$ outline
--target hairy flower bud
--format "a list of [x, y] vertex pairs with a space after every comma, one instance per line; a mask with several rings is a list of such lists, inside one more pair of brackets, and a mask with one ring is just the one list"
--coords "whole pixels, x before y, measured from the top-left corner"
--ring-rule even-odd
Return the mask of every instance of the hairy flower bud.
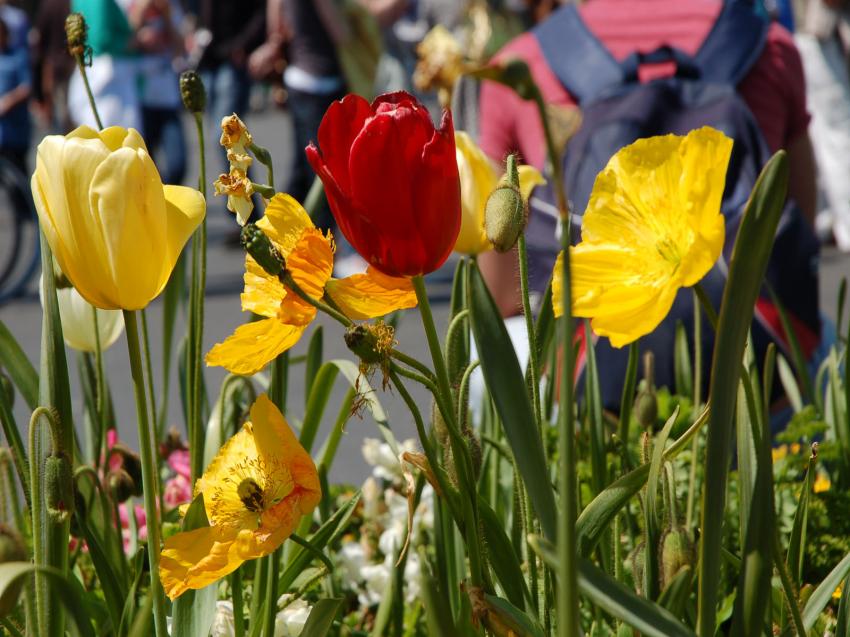
[[194, 71], [191, 70], [182, 72], [179, 79], [179, 85], [182, 101], [187, 111], [194, 113], [202, 113], [205, 109], [207, 97], [205, 87], [199, 74]]
[[519, 178], [515, 155], [509, 155], [507, 165], [507, 179], [494, 190], [487, 199], [484, 218], [485, 230], [488, 239], [493, 245], [495, 250], [503, 253], [511, 250], [526, 227], [528, 215], [528, 207], [519, 188]]
[[654, 382], [654, 357], [652, 351], [647, 351], [644, 356], [644, 377], [641, 382], [639, 391], [634, 403], [634, 411], [636, 419], [645, 429], [651, 427], [656, 423], [658, 416], [658, 409], [656, 393]]
[[[12, 562], [29, 561], [22, 538], [15, 530], [4, 524], [0, 524], [0, 564]], [[0, 598], [0, 617], [7, 617], [14, 609], [16, 605], [25, 580], [24, 578], [18, 578], [14, 584], [7, 587]]]
[[135, 482], [128, 472], [123, 469], [119, 468], [108, 473], [106, 478], [107, 486], [115, 502], [120, 503], [124, 502], [131, 497], [136, 494], [137, 488]]
[[666, 588], [682, 567], [693, 564], [694, 557], [692, 544], [687, 534], [682, 529], [669, 529], [664, 534], [660, 543], [660, 579], [661, 591]]
[[72, 514], [74, 509], [74, 482], [71, 461], [67, 454], [60, 452], [51, 454], [46, 458], [44, 467], [45, 475], [44, 479], [45, 483], [46, 503], [48, 511], [51, 515], [63, 517]]
[[277, 276], [282, 272], [285, 267], [285, 261], [279, 252], [262, 230], [253, 223], [250, 223], [243, 226], [240, 236], [242, 246], [267, 273], [273, 276]]
[[76, 12], [68, 15], [65, 21], [65, 29], [68, 48], [69, 53], [77, 59], [86, 57], [89, 51], [87, 41], [87, 26], [84, 16], [80, 13]]

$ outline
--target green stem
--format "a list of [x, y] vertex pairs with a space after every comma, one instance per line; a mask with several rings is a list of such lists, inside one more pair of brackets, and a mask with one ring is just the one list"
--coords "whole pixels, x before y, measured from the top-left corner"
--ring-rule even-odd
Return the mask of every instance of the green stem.
[[702, 307], [713, 329], [716, 331], [718, 324], [718, 315], [708, 295], [705, 290], [698, 281], [693, 287], [694, 292]]
[[144, 505], [147, 523], [148, 541], [147, 540], [150, 572], [150, 583], [153, 602], [155, 633], [157, 637], [167, 637], [164, 594], [159, 575], [160, 547], [160, 523], [158, 501], [157, 471], [155, 462], [156, 448], [149, 417], [136, 314], [133, 310], [124, 310], [124, 315], [128, 346], [128, 351], [135, 394], [144, 497]]
[[436, 382], [436, 378], [433, 372], [425, 365], [416, 359], [394, 348], [390, 352], [390, 356], [400, 362], [416, 370], [433, 382]]
[[241, 566], [233, 572], [230, 577], [233, 609], [234, 621], [234, 637], [244, 637], [245, 629], [245, 624], [242, 595], [242, 589]]
[[[147, 386], [149, 395], [150, 410], [150, 414], [156, 414], [156, 404], [151, 357], [146, 316], [146, 310], [142, 309], [140, 312], [142, 332], [142, 351], [144, 359]], [[153, 439], [156, 441], [157, 437], [154, 431]]]
[[98, 127], [101, 131], [104, 127], [98, 111], [85, 69], [85, 63], [82, 55], [76, 56], [77, 65], [83, 80], [85, 89], [91, 109]]
[[[698, 293], [694, 290], [694, 399], [694, 412], [698, 413], [701, 405], [702, 375], [702, 324], [700, 308], [702, 304], [698, 302]], [[686, 508], [686, 529], [690, 530], [694, 526], [695, 504], [697, 489], [696, 485], [697, 475], [697, 457], [699, 449], [699, 437], [695, 435], [691, 447], [691, 460], [689, 476], [689, 484]]]
[[529, 370], [531, 390], [536, 424], [541, 436], [543, 423], [542, 418], [541, 403], [539, 393], [539, 368], [537, 358], [537, 346], [534, 322], [531, 307], [529, 293], [528, 258], [525, 233], [521, 233], [517, 241], [523, 314], [525, 318], [529, 347]]
[[106, 385], [103, 365], [102, 346], [99, 331], [99, 321], [96, 308], [91, 305], [92, 320], [94, 332], [95, 354], [96, 416], [96, 422], [94, 440], [90, 441], [93, 454], [92, 461], [95, 466], [100, 466], [101, 447], [105, 438], [104, 433], [107, 425], [106, 410]]
[[279, 574], [279, 570], [283, 547], [279, 547], [267, 558], [269, 562], [268, 571], [268, 577], [266, 583], [266, 613], [264, 631], [264, 637], [274, 637], [275, 631], [275, 624], [277, 612], [277, 587]]
[[312, 297], [303, 290], [295, 281], [292, 276], [288, 271], [284, 270], [279, 277], [280, 281], [302, 299], [320, 311], [324, 312], [339, 322], [346, 327], [353, 326], [353, 321], [337, 310], [322, 301]]

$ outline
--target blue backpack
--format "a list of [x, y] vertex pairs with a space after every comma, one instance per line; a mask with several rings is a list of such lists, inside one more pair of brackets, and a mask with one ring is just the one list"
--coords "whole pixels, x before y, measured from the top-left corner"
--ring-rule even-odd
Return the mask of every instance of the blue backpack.
[[[719, 261], [701, 282], [715, 306], [719, 310], [733, 244], [748, 196], [770, 153], [757, 123], [735, 88], [758, 58], [764, 46], [769, 24], [754, 13], [751, 2], [732, 0], [725, 4], [718, 18], [695, 57], [667, 45], [649, 54], [636, 53], [618, 63], [583, 23], [575, 7], [566, 4], [533, 30], [549, 66], [582, 109], [582, 126], [568, 144], [561, 167], [572, 213], [572, 243], [579, 242], [581, 217], [587, 205], [595, 177], [618, 150], [640, 138], [673, 133], [681, 135], [708, 124], [735, 140], [721, 208], [726, 221], [726, 245]], [[795, 203], [789, 202], [780, 221], [766, 278], [793, 323], [795, 334], [808, 355], [820, 341], [817, 265], [820, 244]], [[530, 202], [531, 214], [527, 233], [532, 290], [543, 293], [559, 250], [556, 201], [549, 186], [535, 189]], [[671, 312], [655, 331], [640, 340], [641, 351], [655, 352], [655, 381], [658, 386], [674, 387], [674, 343], [677, 320], [682, 322], [693, 344], [693, 294], [685, 288], [678, 293]], [[607, 339], [598, 339], [595, 344], [603, 407], [618, 410], [628, 358], [628, 348], [614, 349]], [[774, 342], [787, 357], [790, 353], [777, 310], [765, 286], [757, 303], [752, 328], [756, 359], [761, 363], [769, 343]], [[645, 83], [638, 82], [638, 69], [642, 64], [675, 63], [675, 75]], [[715, 335], [705, 321], [701, 346], [706, 390]], [[583, 371], [583, 344], [578, 361], [578, 372]]]

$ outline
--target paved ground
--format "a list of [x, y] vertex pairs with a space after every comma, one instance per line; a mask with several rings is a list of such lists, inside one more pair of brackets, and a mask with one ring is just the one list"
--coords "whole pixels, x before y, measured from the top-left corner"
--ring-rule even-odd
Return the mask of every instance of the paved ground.
[[[244, 319], [239, 306], [243, 262], [242, 251], [226, 247], [226, 238], [237, 230], [232, 216], [224, 213], [220, 200], [215, 200], [209, 212], [210, 241], [208, 289], [204, 341], [205, 351], [231, 333]], [[119, 433], [129, 442], [135, 441], [135, 414], [124, 339], [120, 340], [104, 355], [116, 405]], [[371, 417], [365, 415], [362, 420], [352, 419], [341, 444], [338, 459], [331, 473], [331, 480], [359, 483], [369, 474], [359, 451], [363, 437], [378, 437]], [[37, 296], [31, 295], [0, 308], [0, 319], [11, 329], [33, 362], [37, 364], [40, 345], [41, 311]], [[291, 160], [289, 121], [284, 114], [276, 111], [246, 118], [257, 142], [270, 148], [276, 161], [276, 173], [280, 179], [285, 175]], [[850, 256], [826, 249], [822, 261], [821, 299], [824, 312], [835, 319], [838, 287], [841, 277], [850, 275]], [[388, 392], [379, 392], [379, 398], [388, 414], [390, 424], [399, 440], [414, 435], [412, 420], [398, 397]], [[429, 361], [424, 337], [415, 313], [410, 313], [402, 323], [398, 335], [401, 348], [424, 361]], [[325, 358], [351, 357], [342, 340], [342, 333], [338, 325], [322, 317], [319, 322], [325, 326]], [[304, 384], [299, 367], [292, 375], [289, 393], [289, 411], [297, 420], [303, 412]], [[147, 311], [152, 343], [159, 343], [161, 331], [161, 304], [155, 301]], [[319, 437], [321, 441], [346, 390], [344, 380], [339, 379]], [[446, 319], [445, 285], [438, 280], [434, 282], [436, 320], [443, 327]], [[170, 387], [169, 421], [182, 429], [176, 389]], [[216, 393], [224, 374], [219, 368], [206, 369], [207, 386]], [[218, 165], [215, 143], [208, 143], [208, 172], [213, 173]], [[154, 377], [159, 378], [162, 358], [154, 344]], [[426, 410], [429, 403], [423, 392], [411, 387], [419, 404]], [[73, 386], [77, 388], [76, 367], [73, 356], [70, 360]], [[19, 404], [16, 413], [20, 423], [25, 422], [26, 415]], [[304, 352], [306, 339], [293, 350], [295, 354]], [[217, 133], [210, 128], [207, 139], [217, 141]], [[193, 184], [198, 169], [193, 165], [190, 172]], [[157, 386], [157, 398], [161, 399], [164, 388]], [[77, 397], [75, 407], [78, 411], [82, 404]], [[187, 125], [186, 133], [193, 132]]]

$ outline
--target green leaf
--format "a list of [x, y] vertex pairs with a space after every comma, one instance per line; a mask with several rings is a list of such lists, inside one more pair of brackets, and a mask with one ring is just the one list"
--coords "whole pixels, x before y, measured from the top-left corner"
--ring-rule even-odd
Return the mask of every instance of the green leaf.
[[850, 575], [843, 581], [842, 592], [838, 607], [836, 627], [834, 633], [836, 637], [850, 637]]
[[818, 587], [812, 592], [805, 605], [803, 613], [803, 620], [807, 631], [812, 629], [820, 614], [832, 598], [833, 594], [840, 584], [847, 578], [850, 573], [850, 553], [841, 560], [841, 561], [822, 581]]
[[86, 604], [82, 587], [76, 578], [63, 576], [62, 572], [50, 567], [38, 567], [28, 562], [7, 562], [0, 565], [0, 598], [22, 579], [34, 573], [41, 574], [56, 594], [56, 599], [65, 607], [73, 621], [81, 637], [96, 637], [90, 619], [85, 612]]
[[676, 394], [683, 396], [693, 396], [693, 372], [687, 335], [684, 325], [681, 321], [677, 321], [676, 328], [674, 351], [674, 373]]
[[688, 598], [692, 590], [692, 583], [694, 572], [692, 566], [686, 565], [681, 568], [671, 580], [667, 586], [661, 593], [658, 600], [658, 604], [666, 609], [673, 615], [678, 618], [683, 615]]
[[540, 626], [529, 616], [506, 600], [486, 593], [484, 597], [488, 605], [487, 614], [484, 624], [493, 626], [495, 622], [504, 632], [495, 632], [499, 634], [515, 635], [517, 637], [543, 637], [544, 633]]
[[4, 323], [0, 319], [0, 366], [6, 371], [31, 411], [38, 406], [38, 376], [33, 366], [14, 337]]
[[737, 390], [746, 339], [751, 323], [754, 305], [763, 282], [777, 226], [785, 203], [788, 179], [788, 161], [784, 151], [779, 151], [769, 161], [759, 177], [749, 200], [737, 234], [722, 302], [713, 355], [709, 398], [712, 405], [705, 454], [705, 472], [702, 508], [700, 554], [699, 561], [698, 630], [701, 635], [714, 635], [720, 576], [720, 549], [722, 545], [724, 515]]
[[797, 413], [801, 411], [803, 407], [803, 399], [794, 373], [789, 364], [782, 354], [777, 354], [777, 364], [780, 380], [786, 395], [788, 398], [794, 412]]
[[[361, 493], [358, 491], [308, 538], [311, 545], [320, 551], [335, 541], [345, 529], [360, 499]], [[313, 555], [303, 547], [299, 546], [291, 552], [291, 557], [278, 582], [277, 590], [282, 593], [287, 591], [298, 576], [313, 559]]]
[[491, 560], [490, 564], [509, 601], [521, 610], [525, 610], [525, 600], [532, 601], [519, 560], [513, 549], [513, 545], [504, 530], [504, 522], [480, 495], [478, 504], [480, 520], [484, 536], [489, 552], [495, 559]]
[[419, 552], [420, 575], [423, 605], [428, 633], [429, 637], [442, 637], [449, 635], [457, 634], [453, 623], [450, 602], [440, 591], [431, 570], [424, 547], [420, 547]]
[[[576, 533], [578, 552], [580, 556], [589, 556], [615, 516], [630, 499], [641, 489], [648, 479], [649, 465], [644, 464], [615, 481], [589, 503], [580, 514], [576, 522]], [[680, 451], [685, 448], [693, 437], [708, 420], [710, 411], [707, 406], [697, 419], [666, 451], [662, 457], [665, 461], [673, 458]]]
[[333, 598], [326, 598], [319, 600], [314, 604], [309, 616], [300, 634], [300, 637], [325, 637], [332, 627], [334, 620], [341, 610], [344, 600]]
[[803, 396], [807, 402], [811, 402], [814, 392], [811, 378], [808, 368], [807, 360], [803, 352], [792, 323], [788, 314], [783, 305], [769, 284], [766, 285], [773, 304], [778, 311], [781, 325], [785, 336], [788, 341], [791, 352], [791, 356], [798, 378], [800, 379], [803, 391]]
[[605, 429], [602, 414], [602, 404], [593, 338], [589, 320], [585, 319], [586, 366], [585, 375], [586, 411], [590, 434], [590, 451], [592, 486], [594, 494], [601, 492], [607, 484], [606, 469]]
[[[214, 617], [218, 587], [216, 582], [198, 590], [188, 590], [175, 600], [172, 607], [172, 634], [176, 637], [207, 637]], [[191, 503], [184, 517], [182, 525], [182, 531], [190, 531], [209, 526], [204, 504], [203, 494], [199, 493]]]
[[556, 536], [556, 508], [554, 494], [541, 441], [539, 435], [528, 435], [536, 427], [531, 403], [526, 392], [518, 389], [524, 387], [524, 379], [517, 357], [498, 309], [475, 264], [469, 264], [469, 305], [472, 327], [484, 377], [503, 425], [506, 437], [515, 457], [516, 463], [544, 533], [549, 539]]
[[304, 381], [305, 379], [305, 408], [309, 403], [313, 384], [322, 363], [323, 353], [323, 327], [319, 324], [313, 332], [308, 345], [305, 362]]
[[816, 470], [816, 458], [813, 453], [809, 459], [805, 477], [797, 506], [789, 539], [786, 563], [795, 584], [799, 587], [802, 581], [804, 550], [806, 539], [809, 501], [812, 493]]

